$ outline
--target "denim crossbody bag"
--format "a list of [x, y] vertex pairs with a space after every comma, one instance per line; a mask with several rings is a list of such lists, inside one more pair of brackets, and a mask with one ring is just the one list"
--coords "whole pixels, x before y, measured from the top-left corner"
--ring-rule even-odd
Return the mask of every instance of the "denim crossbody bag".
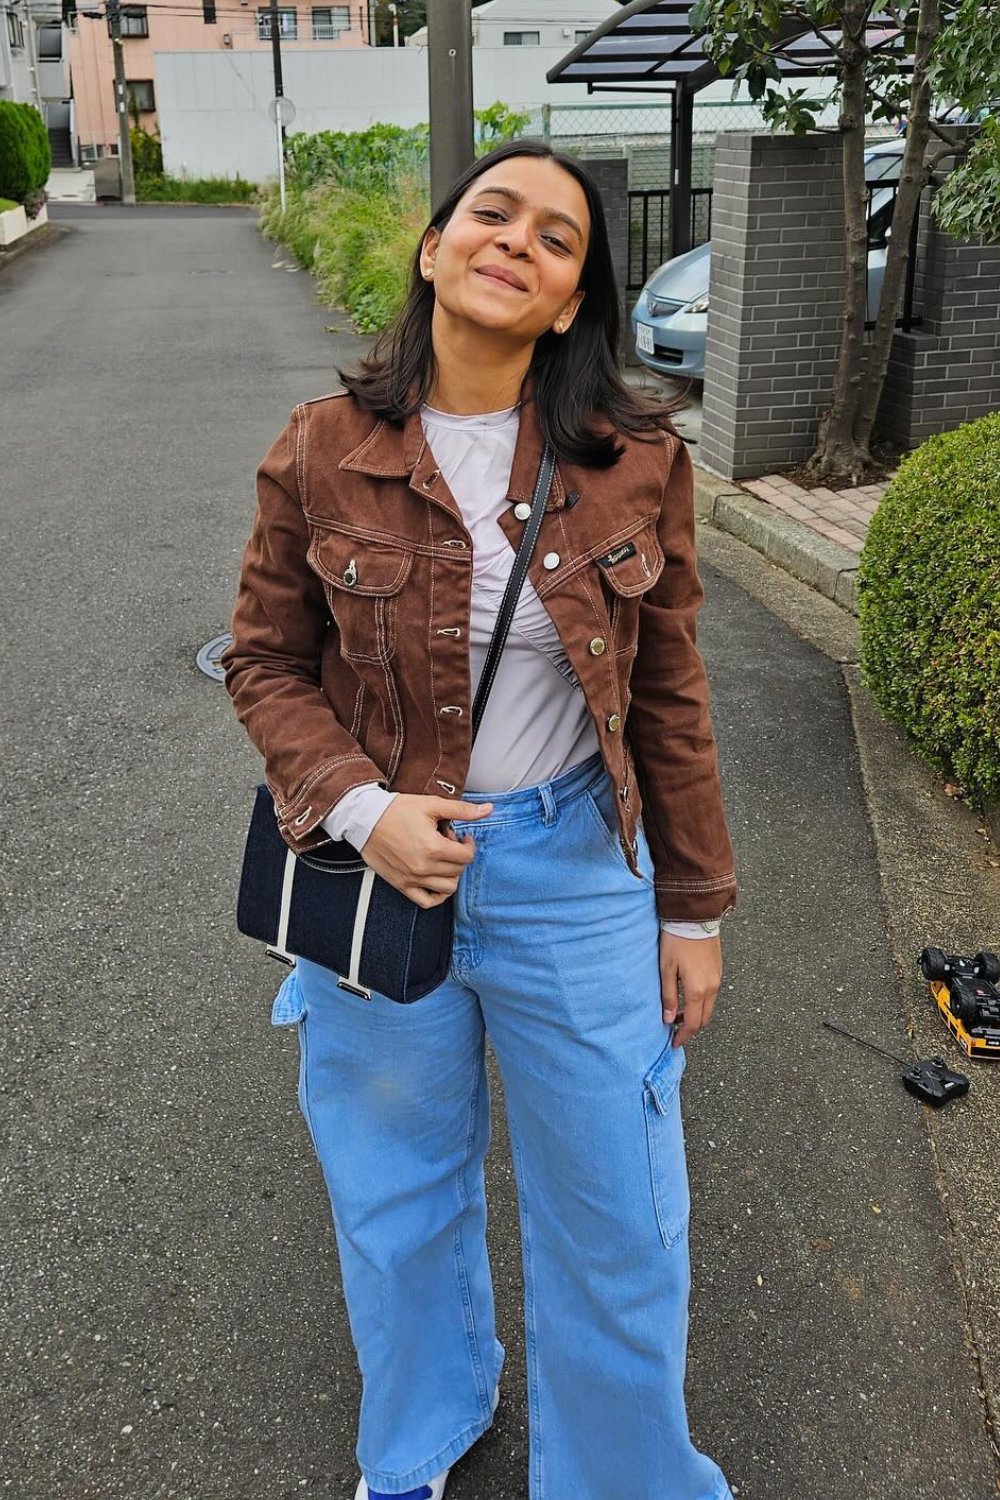
[[[441, 984], [449, 971], [453, 936], [454, 897], [430, 909], [421, 908], [370, 869], [353, 845], [337, 840], [296, 855], [280, 835], [271, 793], [263, 783], [257, 789], [243, 860], [237, 908], [238, 931], [266, 944], [265, 953], [290, 965], [300, 956], [335, 972], [341, 987], [368, 1000], [373, 990], [403, 1004], [418, 1000]], [[531, 509], [502, 600], [473, 704], [471, 738], [475, 741], [539, 532], [555, 468], [555, 451], [546, 443], [535, 486]]]

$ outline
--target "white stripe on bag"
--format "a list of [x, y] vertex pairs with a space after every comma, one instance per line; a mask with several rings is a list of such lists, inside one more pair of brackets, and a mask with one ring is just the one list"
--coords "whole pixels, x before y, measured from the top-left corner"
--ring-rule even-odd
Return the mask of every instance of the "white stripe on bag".
[[375, 871], [368, 867], [363, 877], [356, 910], [352, 941], [348, 982], [368, 995], [368, 989], [360, 983], [359, 973], [363, 943], [375, 877]]
[[274, 946], [279, 953], [289, 956], [287, 948], [287, 938], [295, 870], [296, 855], [289, 848], [286, 853], [281, 896], [277, 937]]

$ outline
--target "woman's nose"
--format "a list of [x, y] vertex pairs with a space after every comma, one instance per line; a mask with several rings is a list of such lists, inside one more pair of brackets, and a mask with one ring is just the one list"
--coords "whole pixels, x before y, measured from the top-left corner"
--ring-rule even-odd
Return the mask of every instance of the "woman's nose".
[[508, 225], [503, 226], [502, 232], [497, 236], [497, 244], [514, 254], [524, 254], [530, 241], [530, 231], [526, 225]]

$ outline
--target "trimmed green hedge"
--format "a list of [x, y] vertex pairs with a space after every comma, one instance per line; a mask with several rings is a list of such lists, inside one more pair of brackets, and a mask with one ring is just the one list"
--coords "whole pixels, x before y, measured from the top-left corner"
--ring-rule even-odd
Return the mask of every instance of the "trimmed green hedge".
[[0, 99], [0, 196], [22, 203], [43, 189], [51, 172], [51, 149], [47, 132], [42, 116], [34, 106]]
[[883, 712], [908, 730], [918, 750], [932, 763], [953, 773], [973, 799], [980, 803], [1000, 797], [1000, 417], [997, 413], [933, 438], [905, 459], [872, 518], [858, 574], [863, 677]]

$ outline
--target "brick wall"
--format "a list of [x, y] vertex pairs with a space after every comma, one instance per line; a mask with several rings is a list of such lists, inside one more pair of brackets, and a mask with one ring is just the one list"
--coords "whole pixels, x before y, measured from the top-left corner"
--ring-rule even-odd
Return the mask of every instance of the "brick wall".
[[962, 244], [938, 230], [926, 205], [926, 193], [919, 232], [914, 308], [921, 317], [920, 326], [907, 333], [897, 330], [878, 416], [879, 430], [900, 444], [911, 448], [931, 435], [992, 412], [1000, 406], [1000, 247], [977, 241]]
[[[735, 133], [717, 137], [709, 321], [700, 462], [728, 478], [744, 478], [788, 467], [807, 458], [814, 448], [817, 420], [829, 400], [838, 349], [843, 270], [840, 142], [837, 138]], [[919, 328], [896, 334], [879, 416], [879, 430], [907, 447], [1000, 406], [1000, 246], [956, 242], [935, 228], [925, 196], [919, 229], [914, 311], [923, 317]]]
[[818, 414], [828, 401], [838, 348], [843, 271], [843, 214], [840, 181], [840, 141], [834, 136], [798, 137], [741, 131], [717, 136], [712, 221], [712, 262], [702, 430], [698, 462], [729, 478], [751, 477], [805, 460], [813, 450]]

